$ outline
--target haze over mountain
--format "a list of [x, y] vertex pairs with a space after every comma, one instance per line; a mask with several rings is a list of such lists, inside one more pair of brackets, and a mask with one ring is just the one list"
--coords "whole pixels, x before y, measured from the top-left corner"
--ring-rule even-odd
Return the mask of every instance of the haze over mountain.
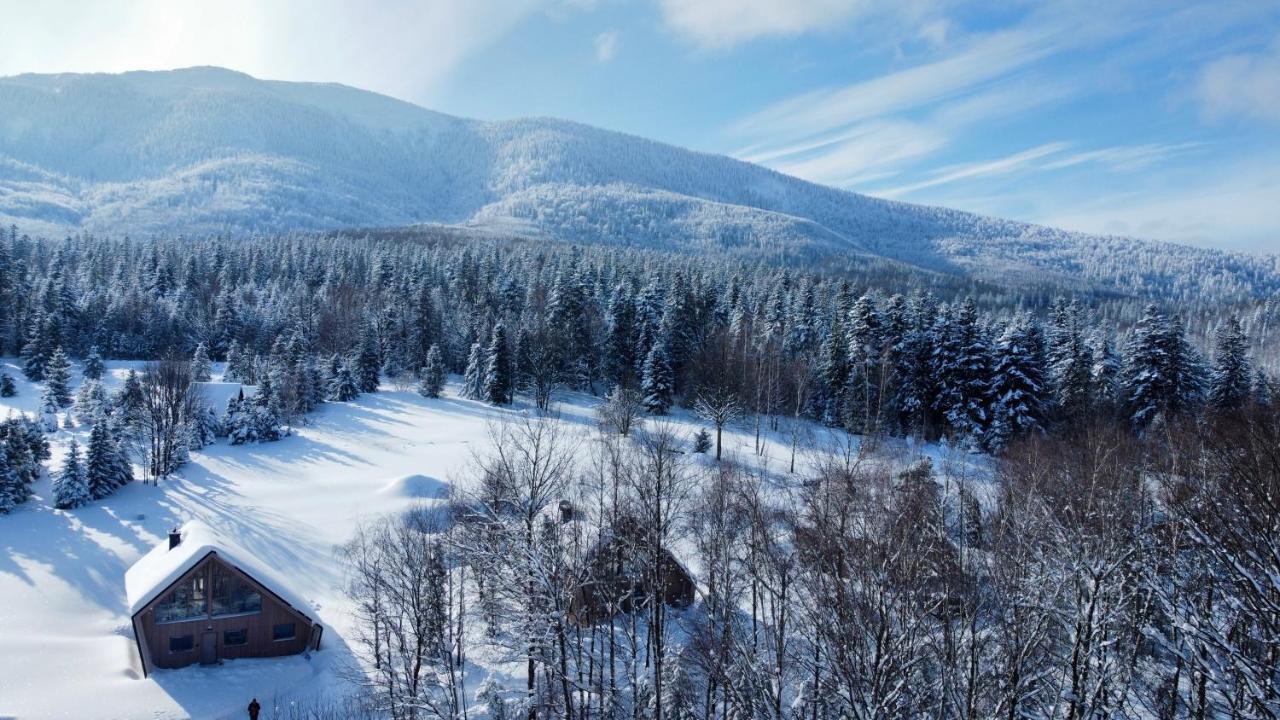
[[799, 180], [759, 166], [561, 120], [536, 118], [487, 123], [450, 116], [380, 95], [340, 85], [265, 81], [217, 67], [114, 75], [24, 75], [0, 79], [0, 219], [33, 233], [238, 233], [399, 226], [421, 223], [463, 224], [520, 235], [692, 251], [719, 251], [800, 261], [852, 255], [882, 257], [924, 268], [1011, 283], [1045, 279], [1137, 294], [1255, 296], [1280, 289], [1280, 259], [1062, 231], [957, 211], [883, 200]]

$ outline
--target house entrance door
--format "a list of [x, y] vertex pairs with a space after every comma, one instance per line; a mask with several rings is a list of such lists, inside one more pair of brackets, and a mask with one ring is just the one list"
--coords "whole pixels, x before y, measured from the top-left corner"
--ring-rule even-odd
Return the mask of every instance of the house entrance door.
[[201, 664], [206, 665], [216, 664], [217, 660], [217, 634], [213, 631], [207, 631], [203, 633], [201, 644]]

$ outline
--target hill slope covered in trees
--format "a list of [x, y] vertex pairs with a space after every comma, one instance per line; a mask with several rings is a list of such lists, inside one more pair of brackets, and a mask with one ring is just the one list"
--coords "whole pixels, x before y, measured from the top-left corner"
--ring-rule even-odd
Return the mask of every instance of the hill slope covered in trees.
[[1259, 296], [1280, 288], [1280, 260], [1159, 243], [1085, 235], [943, 209], [882, 200], [802, 181], [755, 165], [561, 120], [527, 119], [488, 123], [440, 114], [398, 100], [340, 85], [264, 81], [216, 67], [174, 71], [84, 75], [23, 75], [0, 80], [0, 220], [35, 233], [268, 232], [436, 223], [477, 225], [510, 233], [574, 241], [732, 254], [794, 263], [885, 258], [927, 269], [1007, 283], [1035, 281], [1166, 298]]

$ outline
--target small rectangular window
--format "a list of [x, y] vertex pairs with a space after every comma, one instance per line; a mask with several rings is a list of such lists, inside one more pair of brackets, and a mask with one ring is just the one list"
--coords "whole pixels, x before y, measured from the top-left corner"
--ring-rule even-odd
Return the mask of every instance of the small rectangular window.
[[277, 641], [293, 639], [296, 634], [295, 623], [285, 623], [283, 624], [277, 624], [273, 626], [273, 640]]
[[246, 645], [247, 641], [247, 629], [243, 628], [234, 630], [225, 630], [223, 636], [223, 644], [226, 646]]
[[169, 638], [169, 651], [172, 653], [186, 652], [192, 650], [194, 646], [194, 640], [193, 635], [184, 635]]

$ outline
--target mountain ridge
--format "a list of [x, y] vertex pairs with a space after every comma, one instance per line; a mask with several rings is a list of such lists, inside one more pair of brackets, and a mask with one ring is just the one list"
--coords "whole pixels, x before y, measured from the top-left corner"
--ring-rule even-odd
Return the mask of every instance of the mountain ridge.
[[813, 183], [739, 160], [556, 118], [522, 118], [490, 122], [461, 118], [346, 85], [262, 80], [223, 68], [199, 67], [180, 70], [100, 74], [20, 75], [1, 79], [0, 116], [0, 220], [50, 234], [81, 231], [151, 233], [270, 232], [399, 226], [429, 223], [523, 228], [559, 240], [812, 260], [835, 255], [878, 256], [930, 270], [1017, 283], [1033, 278], [1122, 292], [1245, 297], [1280, 289], [1280, 259], [1126, 238], [1088, 235], [953, 210], [880, 199]]

